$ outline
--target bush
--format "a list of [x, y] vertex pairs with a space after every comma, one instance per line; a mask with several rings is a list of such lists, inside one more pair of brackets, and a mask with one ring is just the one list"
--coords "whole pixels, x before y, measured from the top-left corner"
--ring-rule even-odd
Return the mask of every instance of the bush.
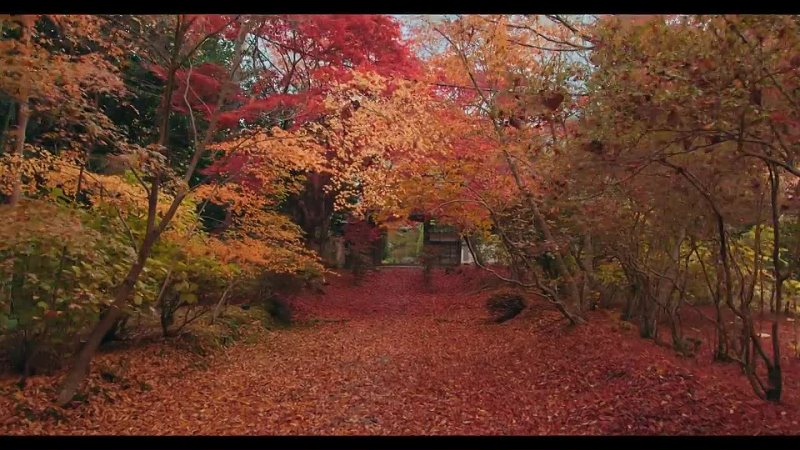
[[261, 301], [265, 301], [274, 295], [290, 296], [298, 293], [305, 289], [319, 289], [323, 282], [323, 276], [322, 272], [312, 265], [307, 268], [294, 273], [279, 273], [268, 271], [263, 271], [259, 275], [243, 281], [237, 285], [235, 296], [242, 299], [252, 300], [256, 302]]
[[[185, 326], [208, 313], [221, 297], [227, 286], [226, 267], [211, 256], [205, 255], [192, 256], [180, 250], [175, 257], [179, 260], [174, 263], [170, 281], [161, 296], [158, 303], [162, 332], [164, 336], [179, 334]], [[180, 310], [184, 312], [175, 330], [171, 329]]]
[[283, 299], [277, 296], [272, 296], [264, 303], [264, 308], [271, 320], [281, 326], [289, 326], [292, 322], [292, 315], [291, 310], [287, 302]]
[[520, 294], [512, 292], [501, 292], [493, 295], [487, 299], [486, 306], [490, 313], [494, 322], [501, 323], [509, 320], [517, 316], [526, 306], [524, 299]]
[[248, 302], [242, 305], [243, 309], [250, 309], [250, 303], [260, 308], [265, 312], [265, 325], [277, 324], [281, 326], [289, 326], [292, 322], [292, 314], [288, 303], [285, 299], [306, 289], [320, 290], [324, 280], [323, 273], [314, 266], [309, 267], [295, 273], [285, 273], [263, 272], [259, 276], [241, 283], [238, 287], [235, 296]]
[[344, 236], [348, 259], [349, 266], [352, 271], [356, 284], [360, 284], [367, 271], [373, 266], [374, 248], [375, 244], [381, 237], [380, 230], [369, 221], [365, 220], [347, 223], [344, 228]]
[[55, 204], [33, 201], [24, 201], [15, 207], [4, 207], [0, 214], [8, 218], [6, 225], [0, 229], [0, 338], [13, 368], [26, 373], [58, 367], [59, 356], [69, 355], [77, 343], [74, 337], [96, 320], [111, 298], [111, 291], [120, 282], [134, 255], [126, 243], [113, 234], [104, 236], [90, 227], [93, 218], [88, 214]]

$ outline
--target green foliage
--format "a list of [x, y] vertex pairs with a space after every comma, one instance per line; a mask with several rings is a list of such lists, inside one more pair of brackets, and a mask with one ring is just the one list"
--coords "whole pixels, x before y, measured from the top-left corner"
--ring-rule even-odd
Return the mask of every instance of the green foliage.
[[605, 285], [621, 285], [625, 280], [625, 276], [621, 267], [617, 262], [613, 261], [613, 262], [602, 263], [597, 266], [595, 270], [595, 276], [598, 281]]
[[395, 230], [390, 230], [388, 234], [387, 244], [388, 248], [383, 262], [390, 264], [412, 264], [416, 262], [422, 253], [424, 240], [424, 234], [422, 230], [422, 225], [411, 228], [402, 228]]
[[169, 280], [160, 296], [157, 306], [160, 313], [162, 328], [165, 335], [169, 333], [170, 329], [174, 322], [176, 314], [180, 309], [184, 309], [184, 320], [178, 331], [187, 323], [198, 318], [208, 310], [211, 304], [215, 303], [223, 293], [228, 283], [228, 274], [236, 269], [230, 265], [223, 264], [209, 255], [192, 256], [183, 249], [177, 247], [171, 255], [172, 260], [167, 263], [172, 268]]
[[96, 227], [103, 222], [89, 213], [70, 209], [62, 205], [35, 201], [24, 201], [15, 208], [2, 207], [1, 214], [10, 219], [0, 231], [0, 327], [0, 339], [14, 341], [18, 351], [21, 347], [29, 350], [19, 352], [16, 365], [33, 356], [37, 349], [50, 348], [71, 349], [70, 338], [87, 325], [95, 321], [111, 297], [111, 291], [122, 279], [134, 256], [122, 236], [111, 233], [102, 234]]

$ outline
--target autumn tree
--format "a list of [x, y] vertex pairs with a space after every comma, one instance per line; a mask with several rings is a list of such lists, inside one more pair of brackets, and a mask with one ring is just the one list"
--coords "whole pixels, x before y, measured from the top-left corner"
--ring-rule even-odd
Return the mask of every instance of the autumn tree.
[[[122, 51], [114, 37], [104, 40], [97, 37], [107, 25], [102, 18], [90, 16], [5, 16], [1, 19], [0, 56], [4, 68], [0, 83], [0, 91], [9, 103], [16, 106], [16, 112], [5, 115], [5, 122], [10, 124], [12, 115], [15, 119], [13, 139], [9, 139], [7, 126], [3, 128], [0, 140], [5, 148], [7, 141], [12, 141], [9, 151], [1, 147], [3, 171], [2, 182], [7, 192], [7, 202], [13, 205], [19, 202], [24, 189], [35, 189], [36, 184], [30, 181], [36, 171], [37, 158], [32, 157], [55, 148], [55, 153], [77, 151], [80, 147], [100, 143], [115, 145], [122, 140], [119, 131], [100, 108], [97, 99], [101, 96], [121, 97], [125, 90], [114, 62]], [[32, 141], [28, 139], [29, 133], [35, 137]]]
[[[491, 136], [493, 146], [517, 192], [521, 207], [534, 218], [531, 226], [538, 235], [533, 239], [543, 241], [538, 254], [547, 253], [562, 284], [564, 295], [557, 294], [540, 282], [532, 246], [527, 243], [520, 245], [503, 232], [506, 247], [534, 280], [534, 286], [552, 300], [572, 323], [581, 322], [579, 290], [576, 280], [576, 267], [568, 262], [569, 244], [558, 242], [537, 198], [536, 189], [544, 180], [539, 169], [555, 156], [563, 143], [564, 123], [571, 113], [570, 84], [572, 74], [581, 74], [582, 68], [564, 55], [592, 48], [584, 33], [564, 18], [555, 16], [548, 18], [524, 16], [463, 16], [450, 21], [428, 25], [430, 39], [439, 39], [447, 50], [431, 57], [440, 70], [438, 85], [452, 91], [449, 95], [468, 115], [479, 118], [484, 136]], [[501, 228], [502, 224], [495, 207], [491, 206], [494, 226]]]
[[[778, 319], [772, 322], [772, 352], [765, 349], [752, 316], [752, 303], [766, 276], [771, 280], [772, 310], [781, 310], [784, 283], [789, 275], [780, 256], [784, 190], [781, 180], [784, 173], [795, 176], [794, 136], [788, 115], [796, 101], [792, 89], [796, 82], [795, 66], [791, 62], [798, 44], [788, 37], [797, 25], [793, 18], [780, 16], [733, 17], [729, 16], [694, 17], [674, 16], [620, 20], [608, 18], [597, 29], [598, 49], [591, 56], [596, 67], [590, 83], [590, 102], [586, 112], [584, 151], [607, 178], [600, 183], [602, 191], [637, 206], [643, 242], [653, 242], [658, 235], [668, 245], [657, 260], [646, 262], [644, 254], [653, 250], [653, 244], [635, 251], [624, 264], [644, 280], [636, 284], [647, 290], [642, 308], [649, 303], [671, 315], [685, 298], [687, 282], [694, 276], [702, 276], [716, 307], [716, 358], [739, 361], [758, 395], [773, 401], [781, 397], [781, 369]], [[726, 330], [726, 310], [735, 316], [738, 330]], [[764, 363], [766, 381], [762, 381], [757, 361]], [[611, 240], [619, 237], [612, 232], [607, 245], [621, 249]], [[750, 229], [754, 232], [745, 241], [739, 234]], [[761, 256], [772, 253], [768, 268]]]
[[[188, 184], [197, 167], [199, 161], [214, 137], [223, 108], [238, 78], [246, 36], [256, 18], [244, 17], [211, 24], [207, 18], [178, 16], [166, 19], [174, 31], [171, 51], [166, 55], [165, 84], [162, 96], [158, 140], [138, 162], [138, 167], [131, 164], [133, 172], [147, 168], [149, 181], [142, 180], [142, 188], [147, 194], [147, 215], [146, 228], [141, 242], [137, 246], [137, 259], [114, 294], [114, 300], [109, 310], [89, 335], [86, 342], [76, 358], [74, 365], [65, 382], [58, 400], [62, 404], [68, 403], [85, 377], [92, 357], [103, 337], [121, 316], [135, 289], [136, 283], [147, 262], [153, 247], [168, 227], [189, 192]], [[176, 76], [187, 60], [209, 34], [206, 28], [211, 28], [210, 35], [226, 31], [232, 35], [236, 50], [230, 65], [224, 70], [229, 80], [217, 95], [217, 100], [206, 117], [208, 123], [203, 134], [194, 136], [196, 144], [182, 176], [176, 176], [171, 187], [169, 171], [161, 161], [170, 153], [167, 144], [169, 118], [173, 110], [177, 85]], [[159, 214], [159, 193], [165, 186], [175, 192], [164, 213]]]
[[[285, 15], [272, 17], [253, 33], [257, 43], [252, 57], [255, 74], [252, 82], [254, 98], [247, 108], [260, 118], [259, 123], [269, 127], [276, 125], [287, 130], [317, 121], [325, 113], [323, 102], [331, 88], [338, 83], [347, 83], [353, 70], [372, 73], [392, 79], [411, 80], [416, 79], [422, 68], [401, 36], [399, 23], [392, 17], [381, 15]], [[327, 172], [309, 172], [304, 174], [305, 188], [287, 199], [283, 207], [304, 230], [311, 249], [325, 253], [335, 211], [334, 199], [341, 184], [333, 181]], [[330, 153], [330, 164], [345, 164], [346, 160], [337, 162], [335, 153]]]

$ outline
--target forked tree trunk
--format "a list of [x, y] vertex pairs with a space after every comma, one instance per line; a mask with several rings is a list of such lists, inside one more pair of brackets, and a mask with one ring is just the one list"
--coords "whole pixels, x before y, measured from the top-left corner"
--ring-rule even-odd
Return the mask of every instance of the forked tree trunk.
[[[557, 273], [563, 280], [567, 297], [565, 305], [570, 311], [576, 322], [580, 323], [584, 321], [581, 315], [579, 292], [577, 285], [571, 272], [568, 268], [562, 256], [563, 249], [557, 249], [551, 253], [554, 255], [554, 263]], [[540, 230], [545, 240], [548, 244], [555, 245], [555, 241], [549, 226], [541, 213], [535, 200], [524, 184], [518, 172], [517, 167], [507, 150], [503, 150], [504, 157], [515, 181], [515, 183], [525, 199], [528, 206], [532, 212], [536, 228]]]
[[[130, 269], [125, 279], [115, 293], [113, 302], [107, 314], [94, 328], [78, 354], [57, 398], [58, 403], [63, 406], [69, 403], [88, 374], [91, 361], [99, 346], [103, 337], [119, 318], [124, 314], [123, 310], [127, 305], [135, 289], [135, 285], [149, 257], [153, 247], [176, 213], [186, 194], [185, 190], [178, 193], [173, 200], [169, 208], [158, 223], [156, 224], [158, 196], [161, 181], [160, 174], [156, 174], [151, 186], [148, 201], [148, 222], [144, 240], [138, 251], [137, 260]], [[210, 120], [203, 139], [196, 147], [182, 180], [187, 186], [200, 159], [211, 140], [219, 119], [219, 114], [215, 113]], [[231, 75], [234, 80], [242, 57], [244, 39], [249, 31], [248, 26], [242, 26], [239, 31]], [[182, 26], [179, 18], [176, 28], [176, 39], [171, 70], [178, 70], [179, 51], [183, 34], [186, 30]], [[216, 111], [219, 112], [226, 97], [230, 83], [226, 83], [220, 93]], [[162, 117], [161, 139], [166, 139], [167, 133], [163, 125], [169, 121], [169, 108]], [[171, 98], [175, 84], [166, 86], [163, 99]], [[166, 141], [159, 142], [162, 146], [166, 145]]]

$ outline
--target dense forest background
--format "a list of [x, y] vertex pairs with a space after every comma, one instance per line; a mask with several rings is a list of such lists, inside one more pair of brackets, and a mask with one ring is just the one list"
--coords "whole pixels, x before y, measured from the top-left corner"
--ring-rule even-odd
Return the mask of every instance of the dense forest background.
[[[180, 335], [189, 327], [213, 327], [234, 304], [259, 305], [275, 320], [289, 319], [289, 310], [278, 298], [303, 289], [320, 289], [334, 276], [338, 250], [359, 282], [373, 263], [382, 228], [416, 217], [449, 226], [466, 242], [478, 267], [506, 287], [554, 307], [571, 326], [592, 328], [591, 310], [614, 309], [644, 337], [687, 357], [736, 365], [759, 399], [778, 402], [784, 394], [785, 363], [798, 358], [797, 299], [800, 294], [800, 230], [796, 157], [800, 154], [800, 18], [787, 15], [558, 16], [470, 15], [432, 18], [371, 15], [75, 15], [1, 16], [0, 21], [0, 240], [0, 339], [7, 368], [23, 377], [66, 368], [57, 396], [60, 406], [76, 401], [97, 349], [140, 328], [155, 327], [165, 338]], [[683, 325], [688, 313], [698, 316], [710, 334], [702, 335]]]

